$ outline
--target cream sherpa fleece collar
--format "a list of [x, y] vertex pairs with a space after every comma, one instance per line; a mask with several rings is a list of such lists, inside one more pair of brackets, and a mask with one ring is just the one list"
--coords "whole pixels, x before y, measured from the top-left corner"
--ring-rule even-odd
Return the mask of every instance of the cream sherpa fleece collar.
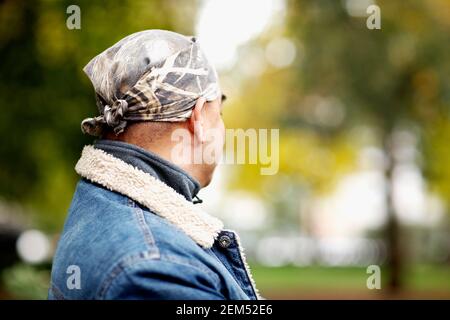
[[223, 223], [218, 219], [204, 212], [192, 203], [186, 200], [183, 196], [167, 185], [150, 175], [103, 151], [92, 146], [85, 146], [81, 157], [76, 165], [75, 170], [79, 175], [108, 189], [125, 195], [151, 210], [153, 212], [166, 219], [182, 230], [198, 244], [204, 248], [211, 248], [217, 235], [223, 228]]

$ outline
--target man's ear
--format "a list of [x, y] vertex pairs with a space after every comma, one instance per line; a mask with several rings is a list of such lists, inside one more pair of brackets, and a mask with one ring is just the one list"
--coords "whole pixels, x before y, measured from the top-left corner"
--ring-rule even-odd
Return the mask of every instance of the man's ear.
[[205, 140], [203, 122], [203, 117], [202, 112], [204, 105], [205, 107], [206, 100], [204, 97], [200, 97], [197, 101], [196, 104], [193, 109], [192, 112], [191, 118], [189, 120], [189, 129], [200, 142], [202, 144]]

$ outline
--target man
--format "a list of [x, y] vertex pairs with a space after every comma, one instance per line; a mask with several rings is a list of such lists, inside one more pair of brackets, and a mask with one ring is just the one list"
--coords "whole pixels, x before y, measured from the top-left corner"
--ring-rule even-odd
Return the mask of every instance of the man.
[[[223, 229], [222, 222], [204, 212], [195, 204], [198, 191], [209, 184], [217, 161], [195, 161], [189, 156], [207, 149], [222, 150], [224, 138], [224, 126], [221, 116], [222, 95], [219, 86], [216, 72], [204, 55], [194, 38], [162, 30], [150, 30], [129, 35], [91, 60], [84, 69], [94, 86], [100, 116], [82, 121], [82, 132], [100, 137], [93, 146], [86, 146], [75, 168], [80, 177], [53, 262], [49, 299], [257, 299], [258, 295], [236, 234], [232, 231]], [[174, 139], [180, 131], [186, 133], [189, 139], [182, 144], [184, 157], [173, 151], [180, 147], [180, 139]], [[215, 132], [214, 139], [210, 141], [208, 132]], [[215, 159], [220, 158], [220, 152], [215, 152]]]

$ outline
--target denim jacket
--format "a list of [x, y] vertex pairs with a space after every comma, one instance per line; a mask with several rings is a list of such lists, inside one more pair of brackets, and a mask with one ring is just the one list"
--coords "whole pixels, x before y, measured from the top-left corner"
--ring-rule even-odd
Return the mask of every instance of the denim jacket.
[[93, 146], [86, 146], [75, 168], [82, 177], [77, 186], [53, 261], [48, 299], [240, 299], [245, 300], [259, 298], [236, 233], [230, 230], [225, 230], [221, 221], [202, 211], [192, 200], [200, 188], [198, 182], [176, 166], [141, 148], [122, 142], [100, 140]]

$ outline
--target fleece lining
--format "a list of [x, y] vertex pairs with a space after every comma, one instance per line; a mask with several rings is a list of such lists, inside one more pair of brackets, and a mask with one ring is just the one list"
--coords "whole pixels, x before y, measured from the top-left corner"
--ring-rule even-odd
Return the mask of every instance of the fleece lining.
[[89, 145], [84, 147], [81, 157], [75, 167], [76, 172], [81, 176], [91, 181], [101, 185], [110, 190], [118, 192], [134, 200], [170, 222], [182, 230], [198, 244], [204, 248], [211, 248], [220, 231], [223, 229], [223, 222], [201, 210], [199, 207], [188, 201], [180, 194], [170, 187], [154, 177], [99, 149]]

